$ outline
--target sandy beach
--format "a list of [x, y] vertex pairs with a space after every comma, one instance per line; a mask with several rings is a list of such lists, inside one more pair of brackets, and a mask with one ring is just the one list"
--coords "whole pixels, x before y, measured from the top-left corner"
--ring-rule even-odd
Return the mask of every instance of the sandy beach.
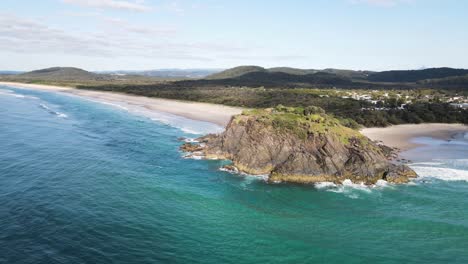
[[4, 82], [0, 82], [0, 85], [5, 85], [18, 88], [24, 88], [36, 90], [49, 91], [70, 94], [103, 103], [126, 109], [135, 112], [140, 112], [144, 109], [150, 112], [162, 112], [184, 117], [194, 120], [208, 122], [221, 126], [226, 126], [232, 116], [242, 112], [243, 108], [232, 107], [214, 104], [164, 99], [130, 95], [121, 93], [83, 90], [67, 87], [44, 85]]
[[[131, 111], [144, 114], [143, 112], [153, 113], [162, 112], [184, 117], [194, 120], [212, 123], [223, 127], [226, 126], [232, 116], [241, 113], [243, 109], [241, 108], [205, 103], [193, 102], [137, 96], [120, 93], [83, 90], [67, 87], [45, 85], [1, 82], [0, 85], [37, 90], [57, 92], [74, 95], [95, 101], [116, 106]], [[366, 128], [361, 130], [362, 133], [373, 140], [381, 141], [386, 145], [397, 148], [401, 150], [406, 150], [419, 146], [410, 140], [417, 137], [429, 137], [446, 140], [450, 140], [455, 134], [459, 133], [468, 132], [468, 126], [460, 124], [411, 124], [409, 125], [400, 125], [383, 128]]]
[[459, 133], [468, 133], [468, 126], [460, 124], [443, 124], [435, 123], [433, 124], [418, 124], [400, 125], [383, 128], [366, 128], [361, 130], [362, 133], [373, 140], [381, 141], [388, 146], [398, 148], [401, 150], [407, 150], [419, 146], [419, 145], [411, 141], [413, 138], [422, 137], [430, 137], [438, 139], [447, 140], [453, 139], [454, 136]]

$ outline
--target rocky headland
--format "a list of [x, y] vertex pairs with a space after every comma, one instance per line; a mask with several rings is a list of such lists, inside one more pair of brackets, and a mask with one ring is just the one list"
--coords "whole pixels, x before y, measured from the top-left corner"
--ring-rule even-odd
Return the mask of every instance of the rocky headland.
[[233, 164], [226, 168], [253, 175], [269, 175], [269, 182], [315, 183], [320, 182], [333, 182], [339, 184], [346, 180], [350, 180], [355, 183], [374, 184], [380, 180], [385, 180], [391, 183], [406, 183], [417, 176], [415, 172], [405, 165], [394, 163], [391, 158], [392, 153], [389, 148], [378, 144], [361, 134], [356, 130], [346, 127], [338, 120], [326, 114], [322, 109], [317, 107], [293, 108], [279, 106], [273, 109], [255, 110], [249, 110], [233, 117], [223, 133], [217, 135], [211, 134], [197, 139], [198, 143], [186, 143], [181, 147], [183, 151], [210, 159], [222, 159], [231, 160]]

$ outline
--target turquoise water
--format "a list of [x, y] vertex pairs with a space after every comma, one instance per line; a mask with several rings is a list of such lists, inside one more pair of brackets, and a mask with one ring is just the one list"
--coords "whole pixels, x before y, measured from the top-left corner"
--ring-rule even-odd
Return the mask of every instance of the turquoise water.
[[[371, 188], [354, 185], [336, 187], [323, 184], [319, 186], [269, 185], [260, 179], [233, 175], [218, 170], [221, 162], [183, 159], [178, 150], [178, 136], [195, 137], [178, 129], [104, 105], [64, 95], [0, 87], [0, 263], [468, 263], [468, 152], [462, 139], [445, 148], [456, 151], [457, 157], [442, 156], [434, 160], [422, 160], [413, 166], [425, 177], [410, 185], [398, 186], [381, 185]], [[440, 150], [443, 143], [437, 142], [423, 151]]]

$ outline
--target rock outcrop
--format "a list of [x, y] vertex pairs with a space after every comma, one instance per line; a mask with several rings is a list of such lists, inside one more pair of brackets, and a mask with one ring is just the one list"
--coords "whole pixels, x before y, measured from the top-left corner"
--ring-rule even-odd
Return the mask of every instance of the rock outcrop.
[[287, 182], [304, 183], [329, 182], [342, 183], [346, 178], [356, 183], [374, 184], [379, 180], [385, 180], [392, 183], [406, 183], [417, 176], [415, 172], [405, 165], [397, 165], [388, 160], [387, 151], [355, 130], [342, 126], [339, 121], [325, 114], [318, 108], [294, 108], [278, 107], [274, 109], [248, 111], [232, 118], [224, 133], [217, 135], [209, 135], [199, 138], [199, 144], [187, 143], [182, 146], [182, 150], [190, 152], [194, 151], [201, 152], [208, 159], [225, 159], [232, 160], [234, 167], [240, 172], [255, 175], [269, 175], [269, 182]]

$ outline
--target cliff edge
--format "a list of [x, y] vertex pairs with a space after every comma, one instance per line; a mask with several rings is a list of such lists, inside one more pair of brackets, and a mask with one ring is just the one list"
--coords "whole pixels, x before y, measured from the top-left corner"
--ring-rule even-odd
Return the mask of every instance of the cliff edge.
[[187, 143], [180, 148], [184, 151], [202, 155], [209, 159], [227, 159], [233, 162], [231, 169], [253, 175], [269, 175], [269, 182], [283, 182], [306, 183], [329, 182], [341, 183], [348, 178], [355, 183], [374, 184], [379, 180], [385, 180], [391, 183], [406, 183], [417, 176], [415, 172], [406, 166], [392, 163], [389, 159], [387, 147], [378, 145], [357, 131], [342, 125], [340, 121], [330, 116], [326, 115], [322, 109], [317, 107], [293, 108], [279, 106], [273, 109], [243, 111], [241, 115], [234, 116], [223, 133], [218, 135], [208, 135], [198, 139], [199, 144]]

